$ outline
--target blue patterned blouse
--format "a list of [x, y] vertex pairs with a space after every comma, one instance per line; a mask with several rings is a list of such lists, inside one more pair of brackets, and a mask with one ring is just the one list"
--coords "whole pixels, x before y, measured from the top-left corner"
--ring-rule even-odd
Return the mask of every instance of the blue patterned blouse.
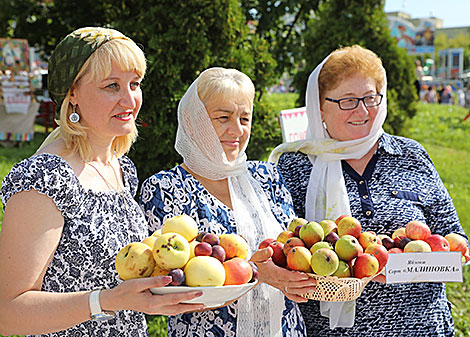
[[[236, 233], [237, 229], [233, 213], [230, 209], [207, 191], [200, 182], [179, 165], [168, 171], [162, 171], [150, 177], [143, 183], [141, 193], [141, 204], [152, 232], [161, 227], [162, 223], [168, 218], [182, 214], [186, 214], [195, 219], [199, 227], [199, 231], [208, 231], [219, 235], [225, 233]], [[207, 311], [177, 315], [168, 318], [168, 336], [174, 337], [199, 336], [236, 336], [236, 329], [237, 303], [235, 302], [227, 306]], [[251, 174], [262, 186], [268, 197], [274, 216], [285, 227], [294, 216], [291, 197], [285, 186], [281, 176], [273, 164], [262, 162], [249, 162], [248, 167]], [[285, 309], [283, 313], [282, 326], [284, 336], [305, 336], [305, 327], [297, 304], [285, 298]]]
[[[431, 160], [423, 147], [414, 140], [384, 134], [379, 141], [378, 149], [361, 176], [344, 161], [342, 163], [344, 177], [349, 197], [352, 215], [360, 221], [364, 230], [370, 230], [380, 234], [391, 235], [395, 229], [405, 226], [410, 220], [421, 220], [429, 225], [432, 233], [444, 235], [454, 232], [464, 235], [454, 205]], [[355, 323], [353, 327], [330, 330], [328, 320], [319, 314], [319, 302], [313, 301], [299, 305], [306, 323], [308, 336], [354, 336], [395, 337], [454, 336], [454, 328], [451, 313], [451, 304], [447, 301], [445, 283], [392, 284], [388, 285], [372, 282], [366, 286], [362, 295], [357, 299]], [[305, 153], [284, 153], [279, 160], [278, 167], [293, 197], [295, 213], [300, 217], [305, 217], [305, 197], [312, 165]]]

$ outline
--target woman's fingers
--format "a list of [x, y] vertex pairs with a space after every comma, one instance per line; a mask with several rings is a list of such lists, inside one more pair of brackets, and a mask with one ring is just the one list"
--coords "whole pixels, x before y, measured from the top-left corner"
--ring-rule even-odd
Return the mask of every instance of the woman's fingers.
[[252, 256], [250, 260], [256, 264], [261, 264], [267, 262], [272, 256], [273, 252], [272, 248], [268, 247], [267, 248], [261, 249], [256, 251]]

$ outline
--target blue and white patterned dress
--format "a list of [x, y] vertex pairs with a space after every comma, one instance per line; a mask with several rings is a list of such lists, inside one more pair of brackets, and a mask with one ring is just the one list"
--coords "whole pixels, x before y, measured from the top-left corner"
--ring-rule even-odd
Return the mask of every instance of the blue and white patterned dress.
[[[51, 292], [73, 292], [115, 287], [121, 282], [114, 266], [115, 257], [120, 249], [129, 243], [143, 240], [148, 234], [148, 227], [140, 207], [134, 199], [138, 185], [136, 170], [131, 160], [124, 156], [119, 159], [124, 181], [124, 195], [114, 191], [104, 192], [84, 189], [71, 167], [60, 156], [49, 154], [41, 154], [24, 160], [14, 166], [10, 172], [3, 180], [0, 194], [4, 207], [12, 196], [23, 191], [35, 190], [51, 198], [64, 218], [63, 231], [57, 248], [44, 276], [42, 291]], [[88, 321], [63, 331], [41, 336], [70, 336], [123, 337], [148, 336], [147, 327], [144, 315], [138, 312], [125, 310], [116, 312], [115, 319], [103, 322]]]
[[[450, 197], [425, 149], [418, 143], [410, 139], [384, 134], [379, 141], [378, 149], [361, 176], [344, 161], [342, 162], [344, 179], [348, 193], [352, 215], [360, 221], [364, 230], [370, 230], [380, 234], [391, 235], [395, 229], [405, 226], [410, 220], [421, 220], [429, 225], [432, 233], [444, 235], [453, 232], [465, 235], [461, 226], [454, 206]], [[451, 313], [451, 304], [447, 301], [445, 283], [392, 284], [386, 285], [371, 281], [356, 302], [356, 314], [354, 327], [348, 328], [337, 328], [330, 331], [328, 319], [320, 315], [318, 301], [312, 301], [299, 305], [306, 323], [308, 336], [350, 336], [397, 337], [454, 336], [454, 328]], [[305, 217], [305, 197], [312, 165], [305, 153], [284, 153], [280, 159], [278, 166], [293, 197], [296, 214], [301, 217]]]
[[[180, 166], [176, 166], [172, 170], [162, 171], [150, 177], [143, 183], [141, 193], [141, 204], [148, 220], [151, 231], [157, 230], [166, 219], [182, 214], [187, 214], [196, 220], [200, 231], [212, 232], [218, 235], [225, 233], [237, 233], [236, 224], [232, 210], [208, 192], [199, 181]], [[175, 337], [197, 336], [201, 337], [210, 336], [236, 336], [236, 329], [237, 303], [235, 302], [227, 306], [202, 312], [183, 314], [168, 318], [168, 336]], [[281, 176], [273, 164], [264, 162], [248, 162], [248, 167], [251, 174], [261, 185], [266, 193], [274, 215], [284, 228], [294, 216], [291, 197], [285, 186]], [[297, 304], [285, 298], [285, 309], [283, 313], [282, 326], [284, 336], [305, 336], [305, 327]]]

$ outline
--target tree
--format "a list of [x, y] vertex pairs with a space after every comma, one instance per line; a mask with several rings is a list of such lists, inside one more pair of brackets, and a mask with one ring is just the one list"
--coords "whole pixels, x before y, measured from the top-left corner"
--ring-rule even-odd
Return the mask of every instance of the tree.
[[284, 73], [293, 74], [297, 69], [296, 62], [299, 60], [302, 43], [302, 35], [306, 28], [306, 24], [317, 7], [320, 0], [286, 0], [276, 1], [254, 0], [241, 0], [243, 11], [248, 21], [254, 25], [256, 30], [256, 34], [269, 43], [269, 51], [273, 56], [277, 63], [276, 74], [279, 78]]
[[305, 101], [305, 93], [307, 80], [310, 73], [331, 51], [343, 46], [358, 44], [373, 51], [380, 57], [387, 72], [388, 86], [387, 96], [388, 100], [388, 116], [384, 127], [386, 131], [396, 134], [400, 133], [406, 119], [410, 118], [417, 112], [414, 102], [416, 98], [415, 89], [413, 85], [415, 75], [412, 60], [403, 49], [399, 48], [391, 36], [383, 9], [385, 0], [326, 0], [320, 4], [314, 18], [308, 23], [308, 29], [305, 34], [303, 54], [305, 61], [305, 66], [298, 73], [295, 80], [296, 86], [300, 92], [299, 103], [303, 105]]

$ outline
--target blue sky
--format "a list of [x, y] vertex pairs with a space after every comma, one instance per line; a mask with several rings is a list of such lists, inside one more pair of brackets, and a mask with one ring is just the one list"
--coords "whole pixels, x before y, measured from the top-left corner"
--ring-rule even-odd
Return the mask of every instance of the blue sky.
[[412, 18], [423, 18], [433, 16], [442, 19], [444, 28], [470, 26], [470, 0], [385, 0], [385, 12], [401, 11], [411, 15]]

